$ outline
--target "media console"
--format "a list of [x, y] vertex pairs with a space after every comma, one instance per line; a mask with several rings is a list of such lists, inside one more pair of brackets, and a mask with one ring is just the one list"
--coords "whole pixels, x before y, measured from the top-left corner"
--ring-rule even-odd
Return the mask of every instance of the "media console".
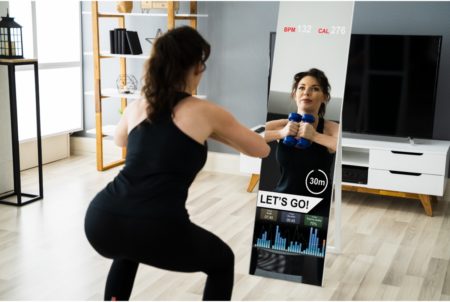
[[347, 190], [408, 198], [415, 198], [420, 200], [427, 215], [432, 216], [431, 200], [438, 196], [443, 196], [447, 182], [447, 176], [449, 160], [449, 150], [450, 142], [434, 140], [415, 140], [414, 143], [401, 142], [401, 138], [344, 133], [342, 140], [342, 178], [343, 190]]

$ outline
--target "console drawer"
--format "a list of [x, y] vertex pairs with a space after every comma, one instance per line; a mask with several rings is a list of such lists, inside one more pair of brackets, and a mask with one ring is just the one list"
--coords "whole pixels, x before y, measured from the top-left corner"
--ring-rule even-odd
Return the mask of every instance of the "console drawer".
[[408, 175], [403, 172], [388, 170], [369, 169], [368, 187], [376, 189], [380, 189], [421, 194], [443, 196], [446, 178], [441, 176], [435, 175], [424, 174]]
[[370, 149], [369, 164], [371, 168], [383, 170], [390, 170], [421, 173], [439, 175], [445, 175], [445, 166], [446, 158], [445, 154], [413, 152], [409, 152], [393, 150], [386, 150]]

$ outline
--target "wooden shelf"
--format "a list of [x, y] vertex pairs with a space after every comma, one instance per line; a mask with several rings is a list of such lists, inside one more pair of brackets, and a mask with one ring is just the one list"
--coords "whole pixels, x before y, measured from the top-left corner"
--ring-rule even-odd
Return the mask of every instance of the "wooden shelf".
[[342, 186], [344, 187], [345, 186], [351, 187], [350, 186], [354, 187], [363, 188], [367, 188], [367, 185], [366, 184], [350, 183], [346, 182], [342, 182]]
[[[103, 125], [102, 128], [102, 135], [114, 137], [116, 126], [117, 125]], [[97, 129], [95, 128], [85, 131], [87, 132], [85, 133], [94, 134], [94, 136], [97, 132]]]
[[[128, 16], [139, 17], [168, 17], [168, 13], [129, 13], [107, 12], [101, 12], [103, 13], [98, 13], [98, 17]], [[175, 14], [175, 18], [183, 19], [186, 18], [204, 18], [209, 16], [206, 14]], [[86, 15], [90, 15], [93, 13], [89, 12], [84, 11], [86, 12], [82, 12], [82, 14]]]
[[[140, 91], [136, 92], [132, 94], [122, 94], [117, 91], [117, 89], [113, 88], [106, 88], [102, 89], [101, 94], [102, 98], [125, 98], [129, 100], [134, 100], [139, 99], [141, 98]], [[201, 99], [205, 99], [208, 97], [205, 95], [193, 95], [196, 97]], [[94, 96], [94, 91], [89, 91], [85, 92], [85, 95], [89, 95]]]
[[[102, 58], [119, 58], [134, 59], [138, 59], [145, 60], [149, 58], [149, 56], [147, 55], [141, 55], [123, 54], [112, 54], [106, 51], [101, 51], [99, 55], [101, 59]], [[93, 52], [84, 52], [83, 54], [87, 56], [92, 56], [94, 55]]]
[[[135, 100], [141, 98], [140, 92], [137, 92], [128, 94], [120, 93], [114, 88], [106, 88], [101, 90], [101, 97], [104, 98], [125, 98], [129, 100]], [[84, 95], [90, 95], [94, 96], [96, 92], [92, 91], [88, 91], [84, 93], [86, 94]]]
[[10, 59], [2, 58], [4, 59], [0, 59], [0, 62], [3, 63], [13, 64], [20, 63], [27, 63], [25, 64], [37, 62], [37, 59], [28, 59], [24, 58], [20, 59]]

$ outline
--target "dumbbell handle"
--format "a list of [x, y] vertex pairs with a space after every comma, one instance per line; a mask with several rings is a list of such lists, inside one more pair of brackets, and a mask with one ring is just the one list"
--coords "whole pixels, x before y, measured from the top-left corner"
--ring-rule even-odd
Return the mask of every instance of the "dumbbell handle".
[[[287, 136], [283, 139], [283, 143], [288, 146], [295, 146], [298, 142], [298, 140], [293, 136]], [[290, 121], [299, 122], [302, 120], [302, 116], [300, 114], [293, 112], [289, 114], [288, 119]]]
[[[295, 144], [295, 147], [298, 148], [302, 149], [307, 148], [311, 145], [311, 141], [303, 137], [298, 140], [297, 144]], [[302, 120], [303, 122], [308, 123], [314, 123], [315, 119], [313, 115], [309, 114], [304, 114]]]

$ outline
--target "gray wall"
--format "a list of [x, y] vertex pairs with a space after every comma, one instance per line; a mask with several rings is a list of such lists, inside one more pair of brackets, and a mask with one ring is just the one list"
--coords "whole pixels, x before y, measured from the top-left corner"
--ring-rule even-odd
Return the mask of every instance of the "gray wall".
[[[269, 39], [271, 31], [276, 31], [278, 11], [278, 2], [207, 2], [206, 11], [208, 13], [207, 26], [204, 30], [205, 37], [211, 43], [212, 51], [210, 59], [207, 63], [206, 86], [207, 97], [232, 112], [239, 121], [249, 127], [264, 124], [266, 120], [269, 58]], [[209, 150], [218, 152], [235, 153], [235, 151], [221, 144], [209, 141]]]
[[433, 139], [450, 140], [450, 124], [447, 119], [450, 115], [450, 87], [449, 83], [450, 73], [450, 2], [426, 2], [356, 2], [354, 12], [352, 33], [367, 34], [399, 34], [422, 35], [442, 35], [443, 39], [440, 64], [439, 79], [438, 84]]
[[[207, 13], [208, 18], [198, 18], [198, 30], [211, 44], [212, 52], [207, 64], [207, 69], [197, 94], [204, 94], [210, 100], [224, 107], [235, 115], [238, 120], [249, 127], [265, 123], [267, 111], [267, 91], [269, 59], [269, 33], [276, 30], [278, 11], [278, 2], [205, 2], [199, 1], [198, 6], [199, 13]], [[150, 54], [150, 44], [145, 41], [144, 37], [153, 37], [158, 27], [165, 31], [167, 27], [167, 19], [163, 17], [126, 17], [126, 28], [138, 31], [144, 53]], [[119, 66], [118, 61], [102, 59], [102, 87], [115, 87], [115, 81], [119, 73]], [[116, 124], [120, 117], [117, 110], [120, 106], [120, 100], [103, 101], [104, 120], [102, 124]], [[94, 97], [85, 95], [84, 106], [85, 115], [84, 124], [85, 129], [95, 128]], [[92, 51], [92, 30], [91, 15], [84, 14], [83, 19], [83, 48], [85, 52]], [[84, 72], [84, 87], [85, 91], [93, 90], [93, 67], [92, 56], [85, 56], [83, 64]], [[100, 24], [101, 38], [101, 49], [108, 49], [108, 30], [115, 27], [117, 23], [110, 20], [103, 20]], [[140, 79], [142, 75], [143, 60], [127, 60], [127, 72]], [[237, 153], [231, 149], [213, 141], [209, 141], [209, 150], [218, 152]], [[116, 2], [99, 2], [100, 11], [115, 11]], [[91, 11], [90, 2], [83, 2], [82, 11]], [[133, 12], [140, 11], [138, 2], [134, 2]], [[186, 3], [182, 3], [180, 12], [187, 11]], [[86, 135], [83, 131], [76, 135]]]

